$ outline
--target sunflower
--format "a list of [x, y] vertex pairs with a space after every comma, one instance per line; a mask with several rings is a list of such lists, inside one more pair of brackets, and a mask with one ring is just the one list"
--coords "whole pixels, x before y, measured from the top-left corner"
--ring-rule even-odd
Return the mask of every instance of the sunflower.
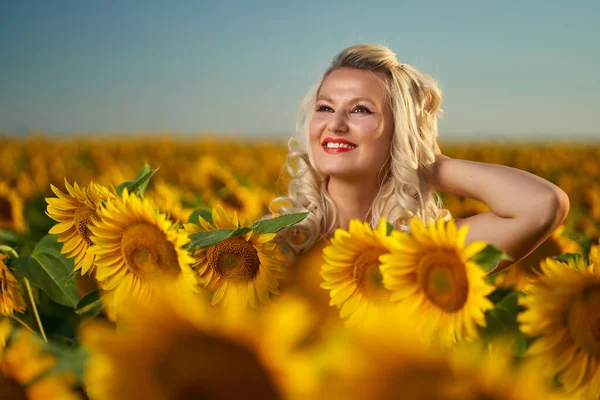
[[165, 285], [147, 303], [134, 298], [120, 316], [123, 329], [115, 332], [113, 327], [100, 322], [91, 322], [81, 327], [80, 336], [90, 356], [83, 377], [91, 398], [98, 400], [141, 399], [223, 399], [246, 398], [275, 399], [279, 398], [276, 387], [252, 344], [243, 340], [236, 331], [241, 328], [217, 311], [221, 310], [210, 307], [189, 291], [174, 290], [170, 285]]
[[411, 233], [396, 231], [392, 232], [391, 253], [381, 256], [383, 281], [384, 286], [393, 292], [392, 301], [401, 301], [402, 308], [409, 313], [425, 336], [444, 347], [458, 343], [472, 340], [477, 337], [477, 326], [486, 326], [484, 311], [494, 308], [487, 296], [495, 289], [485, 281], [486, 272], [472, 261], [472, 257], [486, 247], [486, 243], [480, 241], [465, 245], [468, 226], [464, 226], [458, 231], [455, 223], [452, 219], [445, 225], [445, 220], [431, 221], [426, 225], [417, 218], [413, 218], [410, 222]]
[[202, 194], [204, 198], [209, 198], [219, 193], [220, 191], [233, 184], [237, 184], [237, 180], [229, 170], [221, 166], [215, 158], [211, 156], [204, 156], [196, 163], [195, 168], [198, 173], [193, 175], [198, 178], [193, 181], [193, 186], [202, 190]]
[[528, 349], [528, 355], [536, 357], [543, 365], [550, 376], [556, 375], [568, 393], [579, 390], [588, 391], [596, 396], [600, 394], [600, 315], [600, 269], [594, 264], [586, 265], [584, 258], [570, 259], [566, 263], [549, 258], [541, 262], [541, 271], [537, 280], [525, 288], [526, 296], [520, 297], [520, 303], [527, 309], [518, 315], [521, 330], [527, 337], [538, 337]]
[[0, 313], [6, 315], [13, 316], [15, 311], [23, 313], [26, 309], [26, 305], [23, 297], [19, 289], [19, 285], [17, 279], [7, 266], [5, 263], [6, 256], [0, 252]]
[[413, 400], [413, 399], [436, 400], [444, 399], [442, 389], [445, 383], [453, 380], [450, 364], [442, 352], [429, 351], [423, 343], [415, 340], [415, 335], [411, 336], [406, 335], [407, 331], [388, 331], [386, 322], [382, 322], [379, 331], [353, 330], [351, 335], [343, 334], [332, 344], [333, 348], [328, 351], [335, 360], [344, 360], [331, 363], [327, 372], [327, 379], [319, 382], [321, 386], [311, 398], [325, 399], [330, 398], [348, 398], [378, 400], [399, 398]]
[[357, 220], [351, 220], [348, 231], [340, 229], [336, 230], [330, 245], [323, 249], [324, 263], [321, 268], [321, 275], [324, 281], [320, 286], [325, 289], [330, 291], [330, 304], [340, 308], [340, 317], [346, 320], [346, 326], [354, 326], [365, 317], [369, 319], [376, 318], [375, 314], [385, 309], [391, 304], [390, 299], [391, 292], [383, 286], [379, 257], [389, 252], [390, 238], [387, 234], [387, 223], [383, 217], [374, 231], [368, 223]]
[[61, 252], [69, 258], [74, 258], [76, 271], [80, 269], [83, 275], [94, 270], [94, 262], [95, 256], [87, 250], [95, 244], [90, 236], [90, 225], [98, 219], [97, 211], [102, 202], [115, 196], [106, 188], [92, 182], [86, 187], [81, 188], [75, 181], [72, 187], [65, 178], [65, 184], [68, 194], [64, 193], [51, 184], [51, 189], [56, 194], [57, 198], [45, 198], [48, 205], [46, 214], [58, 223], [50, 229], [49, 233], [58, 235], [57, 241], [63, 244]]
[[514, 339], [507, 337], [502, 337], [487, 344], [478, 344], [456, 349], [449, 356], [453, 380], [444, 382], [442, 389], [443, 395], [439, 398], [456, 399], [540, 400], [564, 400], [573, 398], [565, 396], [564, 392], [551, 387], [549, 380], [544, 376], [536, 365], [526, 360], [519, 363], [514, 360], [515, 348]]
[[33, 198], [40, 191], [31, 176], [26, 171], [21, 171], [18, 175], [14, 187], [18, 194], [26, 201]]
[[148, 198], [142, 199], [135, 194], [131, 194], [125, 189], [120, 197], [108, 201], [104, 207], [98, 210], [99, 219], [89, 226], [91, 240], [96, 244], [87, 251], [95, 255], [96, 277], [104, 291], [114, 291], [112, 298], [115, 309], [119, 309], [126, 295], [130, 293], [141, 298], [147, 298], [152, 292], [152, 281], [159, 276], [168, 276], [191, 289], [195, 281], [190, 265], [193, 261], [184, 247], [189, 239], [177, 230], [173, 222], [167, 219], [166, 215], [157, 212], [155, 206]]
[[148, 193], [161, 212], [166, 213], [174, 221], [181, 223], [186, 223], [192, 211], [191, 209], [185, 208], [182, 204], [182, 195], [179, 190], [163, 181], [158, 181], [153, 184], [152, 192]]
[[539, 267], [541, 261], [549, 257], [556, 256], [566, 253], [579, 253], [583, 251], [582, 247], [574, 240], [564, 236], [565, 226], [562, 225], [554, 231], [550, 237], [546, 240], [531, 253], [508, 268], [497, 276], [495, 283], [496, 286], [501, 287], [513, 288], [516, 290], [522, 290], [532, 280], [536, 278]]
[[[328, 329], [321, 322], [311, 303], [304, 297], [291, 291], [287, 291], [270, 303], [268, 307], [261, 308], [257, 314], [250, 317], [258, 324], [253, 334], [260, 357], [284, 393], [284, 398], [295, 399], [304, 399], [311, 398], [312, 393], [318, 388], [319, 380], [323, 379], [326, 372], [323, 368], [327, 362], [331, 362], [329, 354], [325, 355], [324, 349], [327, 340], [332, 341], [340, 338], [329, 330], [324, 338], [319, 331]], [[244, 322], [244, 326], [251, 326], [252, 321]]]
[[592, 245], [590, 249], [589, 256], [590, 262], [598, 267], [600, 267], [600, 243], [596, 245]]
[[400, 398], [410, 400], [469, 400], [484, 399], [507, 400], [541, 400], [562, 398], [552, 393], [544, 377], [530, 364], [514, 365], [512, 348], [491, 343], [483, 346], [479, 343], [463, 347], [454, 348], [451, 352], [430, 347], [417, 339], [417, 335], [410, 326], [410, 321], [404, 321], [402, 328], [393, 321], [387, 321], [369, 331], [353, 331], [351, 337], [338, 339], [330, 352], [334, 358], [345, 362], [332, 362], [326, 378], [311, 398], [349, 398], [379, 400]]
[[253, 189], [236, 184], [231, 184], [219, 193], [219, 196], [213, 198], [211, 202], [211, 206], [219, 205], [229, 212], [235, 212], [241, 216], [251, 221], [256, 219], [265, 214], [266, 210], [259, 193]]
[[4, 317], [0, 317], [0, 360], [3, 356], [4, 350], [6, 346], [7, 342], [13, 331], [13, 327], [11, 322], [9, 318]]
[[21, 233], [25, 231], [25, 220], [23, 214], [23, 202], [15, 190], [10, 188], [7, 183], [0, 181], [0, 229], [6, 229]]
[[75, 376], [71, 373], [52, 374], [48, 372], [56, 365], [57, 361], [52, 354], [43, 352], [43, 345], [40, 339], [35, 337], [31, 331], [19, 330], [9, 337], [13, 329], [6, 329], [6, 320], [2, 322], [3, 340], [6, 344], [5, 350], [0, 349], [0, 398], [15, 400], [37, 400], [58, 399], [71, 400], [83, 398], [72, 388], [76, 382]]
[[[254, 308], [261, 304], [268, 304], [270, 294], [278, 294], [279, 279], [284, 275], [281, 260], [278, 256], [278, 244], [271, 242], [277, 234], [261, 234], [251, 231], [246, 234], [230, 238], [209, 247], [196, 250], [193, 255], [195, 260], [193, 267], [201, 282], [212, 294], [212, 305], [222, 302], [226, 305], [233, 303], [244, 305], [248, 304]], [[184, 224], [184, 231], [189, 235], [197, 232], [217, 229], [238, 228], [240, 222], [236, 212], [230, 217], [224, 209], [217, 205], [212, 211], [213, 226], [199, 215], [199, 225], [193, 224]]]

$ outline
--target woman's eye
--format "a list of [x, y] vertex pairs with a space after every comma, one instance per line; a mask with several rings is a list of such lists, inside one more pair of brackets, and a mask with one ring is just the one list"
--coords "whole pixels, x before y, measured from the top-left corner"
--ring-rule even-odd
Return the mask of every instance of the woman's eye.
[[320, 112], [330, 112], [334, 111], [329, 107], [324, 105], [319, 105], [315, 107], [315, 111]]
[[372, 114], [371, 113], [371, 112], [368, 108], [359, 105], [354, 108], [353, 112], [360, 113]]

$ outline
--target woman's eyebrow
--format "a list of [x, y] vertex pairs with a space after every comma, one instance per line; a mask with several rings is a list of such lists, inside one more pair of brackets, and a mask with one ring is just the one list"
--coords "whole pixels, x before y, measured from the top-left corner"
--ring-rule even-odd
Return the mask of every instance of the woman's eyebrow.
[[[356, 97], [349, 100], [350, 104], [351, 103], [362, 101], [366, 101], [375, 105], [376, 103], [371, 99], [367, 97]], [[321, 100], [333, 103], [333, 101], [332, 99], [328, 97], [323, 95], [319, 95], [317, 98], [317, 100]]]

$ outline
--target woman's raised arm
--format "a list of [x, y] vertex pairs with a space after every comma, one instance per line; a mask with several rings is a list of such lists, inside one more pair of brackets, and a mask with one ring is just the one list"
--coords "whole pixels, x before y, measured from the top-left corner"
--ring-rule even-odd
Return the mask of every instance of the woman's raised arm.
[[507, 267], [530, 253], [551, 235], [554, 230], [564, 221], [569, 211], [569, 199], [566, 193], [554, 184], [528, 172], [505, 166], [450, 158], [438, 153], [436, 160], [431, 181], [434, 190], [474, 198], [484, 203], [489, 207], [489, 211], [456, 221], [458, 227], [469, 224], [469, 230], [466, 241], [485, 241], [506, 252], [514, 261], [501, 261], [492, 272], [497, 272]]

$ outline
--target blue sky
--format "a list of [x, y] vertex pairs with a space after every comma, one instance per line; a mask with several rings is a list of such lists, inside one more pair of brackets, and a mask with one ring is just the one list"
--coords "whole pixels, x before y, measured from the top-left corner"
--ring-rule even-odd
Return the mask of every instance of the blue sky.
[[443, 89], [445, 114], [439, 125], [442, 138], [469, 135], [541, 136], [546, 135], [600, 135], [595, 116], [600, 106], [599, 1], [416, 1], [247, 1], [1, 1], [0, 5], [0, 131], [21, 133], [36, 130], [54, 133], [171, 131], [181, 133], [210, 132], [256, 134], [288, 134], [293, 132], [297, 105], [337, 52], [354, 43], [385, 43], [397, 53], [400, 60], [433, 75]]

